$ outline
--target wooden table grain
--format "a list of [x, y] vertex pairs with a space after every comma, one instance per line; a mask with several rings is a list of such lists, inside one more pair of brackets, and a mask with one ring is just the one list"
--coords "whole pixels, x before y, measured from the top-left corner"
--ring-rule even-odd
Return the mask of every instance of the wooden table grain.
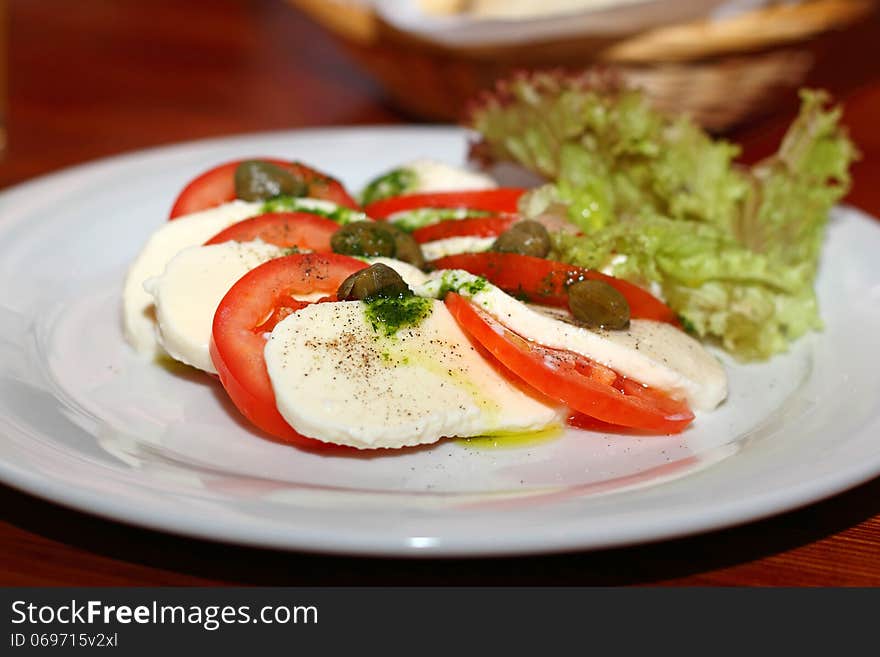
[[[316, 125], [399, 123], [411, 120], [386, 103], [378, 86], [356, 67], [331, 38], [280, 0], [77, 0], [8, 0], [9, 64], [8, 148], [0, 164], [0, 188], [77, 163], [133, 149], [204, 137]], [[880, 478], [825, 501], [767, 520], [694, 537], [622, 549], [541, 557], [430, 561], [330, 557], [245, 548], [183, 538], [127, 526], [66, 509], [6, 487], [0, 487], [0, 585], [214, 585], [218, 584], [307, 585], [461, 584], [829, 586], [880, 585]], [[880, 19], [876, 15], [828, 41], [810, 82], [830, 89], [846, 103], [846, 119], [863, 152], [850, 201], [880, 216], [880, 130], [875, 125], [880, 109]], [[750, 155], [767, 151], [794, 105], [790, 104], [773, 115], [739, 129], [732, 136], [743, 141]]]

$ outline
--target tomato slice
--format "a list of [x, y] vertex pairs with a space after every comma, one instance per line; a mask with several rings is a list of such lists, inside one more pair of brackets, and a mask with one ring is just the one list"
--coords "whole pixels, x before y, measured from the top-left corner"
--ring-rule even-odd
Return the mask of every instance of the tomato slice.
[[[240, 163], [246, 160], [235, 160], [214, 167], [202, 173], [187, 184], [176, 199], [170, 214], [169, 219], [214, 207], [235, 200], [234, 172]], [[251, 158], [272, 163], [281, 166], [286, 163], [282, 160], [267, 158]]]
[[[176, 200], [172, 208], [169, 219], [214, 207], [235, 200], [234, 174], [238, 165], [247, 160], [235, 160], [215, 167], [199, 175], [186, 185]], [[357, 203], [338, 180], [313, 168], [299, 162], [291, 162], [273, 158], [256, 157], [248, 159], [268, 162], [283, 167], [308, 184], [308, 197], [327, 200], [351, 208], [358, 208]]]
[[665, 322], [681, 327], [676, 313], [664, 303], [639, 286], [594, 270], [526, 255], [490, 252], [449, 255], [428, 263], [435, 269], [461, 269], [485, 278], [508, 293], [525, 298], [532, 302], [564, 308], [568, 307], [567, 286], [584, 279], [603, 280], [616, 288], [626, 299], [630, 307], [631, 317]]
[[694, 416], [685, 402], [672, 399], [662, 392], [645, 387], [583, 356], [567, 351], [548, 348], [527, 340], [509, 329], [463, 297], [455, 293], [448, 293], [445, 300], [446, 305], [464, 331], [480, 344], [502, 364], [539, 392], [566, 405], [572, 410], [611, 424], [665, 433], [679, 433], [693, 420]]
[[260, 215], [235, 223], [208, 240], [205, 245], [218, 244], [230, 241], [246, 242], [257, 239], [284, 248], [297, 248], [320, 252], [331, 252], [330, 238], [339, 229], [339, 225], [330, 219], [312, 214], [300, 212], [278, 212]]
[[284, 165], [290, 172], [308, 184], [308, 197], [330, 201], [338, 205], [354, 209], [359, 209], [359, 205], [348, 192], [339, 180], [323, 172], [297, 161], [292, 161]]
[[264, 360], [265, 334], [284, 316], [308, 304], [290, 296], [324, 292], [332, 296], [346, 277], [368, 265], [359, 260], [338, 254], [292, 254], [291, 255], [271, 260], [250, 271], [233, 286], [221, 301], [215, 314], [210, 352], [221, 382], [236, 407], [257, 427], [276, 438], [305, 446], [316, 447], [324, 443], [303, 437], [290, 426], [278, 412], [273, 391]]
[[463, 208], [501, 213], [517, 213], [519, 199], [526, 190], [521, 188], [496, 188], [487, 190], [435, 192], [408, 194], [375, 201], [364, 208], [365, 214], [375, 219], [384, 219], [398, 212], [422, 208]]
[[417, 229], [411, 233], [417, 242], [422, 243], [459, 236], [490, 237], [499, 235], [509, 228], [519, 217], [514, 214], [500, 214], [495, 216], [483, 217], [475, 217], [455, 220], [455, 219], [443, 221]]

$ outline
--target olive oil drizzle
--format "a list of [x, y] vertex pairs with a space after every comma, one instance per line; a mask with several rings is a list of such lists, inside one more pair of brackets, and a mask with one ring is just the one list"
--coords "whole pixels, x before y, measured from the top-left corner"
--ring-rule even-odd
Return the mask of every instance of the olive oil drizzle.
[[531, 432], [511, 433], [463, 438], [456, 438], [454, 442], [466, 448], [483, 451], [505, 449], [520, 449], [544, 444], [561, 438], [563, 434], [562, 426], [555, 426], [545, 429]]

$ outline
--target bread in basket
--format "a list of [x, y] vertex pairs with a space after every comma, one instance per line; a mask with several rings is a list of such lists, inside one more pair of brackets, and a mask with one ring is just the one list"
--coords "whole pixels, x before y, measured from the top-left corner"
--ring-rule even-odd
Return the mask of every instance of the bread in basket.
[[802, 84], [816, 56], [810, 42], [819, 35], [848, 26], [874, 9], [874, 0], [805, 0], [795, 3], [772, 4], [725, 17], [699, 19], [637, 31], [544, 38], [537, 42], [455, 46], [436, 42], [392, 24], [369, 3], [346, 0], [288, 0], [337, 36], [353, 57], [375, 76], [398, 106], [424, 120], [457, 121], [467, 100], [513, 69], [556, 67], [578, 70], [601, 62], [619, 68], [626, 80], [645, 89], [657, 107], [668, 111], [688, 113], [709, 130], [722, 131], [772, 107], [781, 96]]

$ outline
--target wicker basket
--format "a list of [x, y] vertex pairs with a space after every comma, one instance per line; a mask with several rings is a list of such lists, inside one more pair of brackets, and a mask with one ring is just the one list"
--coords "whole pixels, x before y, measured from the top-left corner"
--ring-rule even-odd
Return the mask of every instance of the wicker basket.
[[782, 95], [802, 84], [815, 58], [809, 43], [817, 35], [848, 26], [874, 9], [874, 0], [820, 0], [771, 6], [724, 19], [695, 21], [634, 34], [549, 41], [519, 47], [444, 48], [393, 28], [365, 5], [336, 0], [288, 0], [339, 37], [350, 54], [378, 79], [398, 106], [424, 120], [458, 121], [466, 101], [513, 69], [548, 67], [576, 69], [595, 64], [609, 64], [619, 68], [627, 80], [645, 89], [657, 106], [668, 111], [688, 113], [709, 130], [722, 131], [773, 107]]

